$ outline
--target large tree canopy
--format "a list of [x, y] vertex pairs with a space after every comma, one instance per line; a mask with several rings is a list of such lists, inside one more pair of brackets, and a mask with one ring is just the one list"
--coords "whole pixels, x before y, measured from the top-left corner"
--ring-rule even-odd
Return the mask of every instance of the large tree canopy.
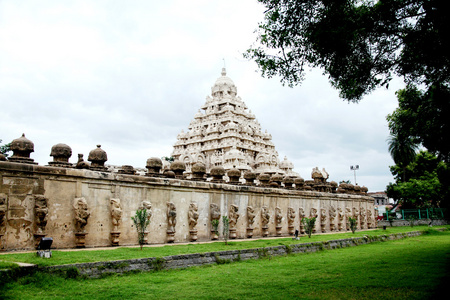
[[444, 0], [383, 0], [377, 1], [327, 0], [323, 1], [311, 0], [258, 0], [267, 7], [264, 23], [259, 24], [258, 37], [259, 44], [251, 47], [244, 56], [255, 60], [262, 72], [263, 76], [270, 77], [279, 74], [283, 83], [293, 87], [304, 79], [305, 66], [321, 67], [329, 77], [331, 84], [339, 90], [341, 97], [350, 101], [359, 101], [364, 95], [381, 86], [388, 86], [393, 74], [402, 76], [410, 84], [422, 84], [428, 88], [435, 84], [448, 85], [450, 78], [449, 64], [450, 60], [450, 28], [445, 19]]

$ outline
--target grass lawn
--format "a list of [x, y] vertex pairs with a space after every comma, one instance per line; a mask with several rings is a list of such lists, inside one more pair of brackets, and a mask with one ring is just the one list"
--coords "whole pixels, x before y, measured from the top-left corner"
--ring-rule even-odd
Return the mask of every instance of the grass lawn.
[[[9, 253], [0, 255], [0, 261], [9, 262], [21, 262], [42, 265], [57, 265], [88, 262], [107, 261], [165, 256], [174, 255], [196, 253], [203, 253], [216, 251], [245, 249], [267, 247], [281, 245], [289, 245], [303, 243], [323, 241], [356, 237], [361, 237], [365, 235], [373, 236], [378, 235], [421, 230], [427, 230], [429, 226], [417, 226], [413, 227], [388, 227], [386, 231], [381, 229], [366, 231], [358, 231], [354, 234], [349, 232], [334, 234], [326, 234], [314, 235], [310, 238], [302, 236], [300, 241], [292, 240], [292, 238], [250, 240], [243, 242], [236, 242], [230, 241], [226, 246], [223, 241], [203, 244], [198, 244], [194, 243], [186, 245], [169, 245], [158, 247], [144, 247], [142, 251], [137, 247], [122, 247], [105, 250], [62, 251], [52, 250], [52, 259], [38, 258], [35, 252], [27, 253]], [[450, 226], [437, 226], [432, 228], [446, 227], [450, 229]]]
[[173, 299], [289, 299], [293, 298], [312, 299], [439, 299], [438, 290], [447, 288], [450, 277], [450, 231], [440, 232], [430, 231], [429, 234], [405, 239], [306, 254], [297, 254], [269, 259], [251, 260], [222, 265], [213, 265], [182, 270], [171, 270], [106, 277], [101, 279], [67, 279], [52, 275], [39, 273], [32, 276], [20, 278], [15, 282], [0, 286], [0, 299], [136, 299], [140, 298]]

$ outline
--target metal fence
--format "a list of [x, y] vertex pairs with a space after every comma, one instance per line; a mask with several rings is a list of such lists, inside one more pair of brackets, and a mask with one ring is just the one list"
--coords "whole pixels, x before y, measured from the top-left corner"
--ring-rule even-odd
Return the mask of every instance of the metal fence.
[[[401, 216], [401, 220], [407, 220], [411, 218], [413, 218], [417, 220], [424, 219], [443, 219], [444, 217], [445, 212], [446, 208], [424, 208], [420, 209], [406, 209], [400, 210]], [[384, 214], [386, 220], [392, 219], [392, 214], [390, 217], [388, 212]]]

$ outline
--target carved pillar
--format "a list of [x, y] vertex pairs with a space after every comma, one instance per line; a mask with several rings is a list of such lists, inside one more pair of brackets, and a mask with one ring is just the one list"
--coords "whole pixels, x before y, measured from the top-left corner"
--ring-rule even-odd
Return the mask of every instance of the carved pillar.
[[121, 224], [122, 210], [120, 200], [121, 199], [115, 198], [111, 198], [110, 201], [111, 207], [110, 207], [112, 226], [111, 236], [111, 240], [112, 246], [118, 246], [119, 244], [120, 233], [119, 228], [120, 222]]
[[247, 209], [247, 237], [250, 238], [253, 236], [253, 226], [255, 215], [254, 209], [252, 206], [248, 206]]
[[264, 237], [268, 236], [268, 226], [270, 219], [270, 215], [267, 206], [263, 206], [261, 209], [261, 214], [262, 232], [262, 236]]
[[327, 210], [324, 208], [322, 208], [321, 211], [320, 219], [321, 221], [321, 225], [320, 223], [321, 228], [321, 232], [324, 233], [326, 232], [327, 215]]
[[198, 232], [196, 228], [197, 222], [199, 216], [197, 204], [195, 203], [191, 203], [189, 207], [188, 216], [189, 225], [190, 233], [190, 237], [191, 241], [195, 241], [198, 239], [197, 232]]
[[282, 227], [282, 215], [281, 208], [277, 207], [275, 208], [275, 212], [276, 230], [276, 235], [281, 235]]
[[76, 246], [79, 247], [85, 247], [85, 238], [86, 234], [85, 227], [87, 224], [90, 213], [88, 209], [87, 203], [84, 197], [80, 197], [82, 198], [75, 198], [73, 208], [74, 206], [75, 218], [75, 226]]
[[330, 225], [330, 231], [335, 231], [336, 229], [335, 222], [336, 224], [336, 210], [334, 206], [331, 206], [329, 211]]
[[213, 240], [217, 240], [218, 238], [218, 231], [219, 221], [221, 216], [219, 206], [216, 204], [211, 202], [210, 207], [211, 227], [211, 239]]
[[230, 206], [229, 215], [229, 236], [231, 239], [235, 239], [237, 236], [236, 231], [236, 227], [237, 221], [240, 215], [239, 216], [238, 210], [238, 206], [233, 204]]
[[2, 240], [6, 227], [6, 222], [7, 202], [7, 198], [5, 194], [0, 194], [0, 251], [3, 247]]
[[305, 233], [304, 226], [303, 222], [302, 221], [305, 216], [305, 215], [303, 207], [300, 207], [299, 209], [299, 213], [300, 229], [300, 233], [303, 234]]
[[176, 220], [176, 209], [175, 204], [171, 202], [167, 202], [167, 217], [168, 221], [167, 234], [167, 242], [170, 243], [174, 242], [175, 238], [174, 239]]
[[294, 235], [294, 226], [295, 216], [295, 212], [294, 208], [290, 207], [289, 206], [287, 213], [288, 227], [288, 231], [289, 235]]

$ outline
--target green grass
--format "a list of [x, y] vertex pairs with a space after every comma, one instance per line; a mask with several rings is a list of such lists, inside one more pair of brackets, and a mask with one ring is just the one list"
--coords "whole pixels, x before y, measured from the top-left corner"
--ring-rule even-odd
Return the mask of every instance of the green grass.
[[[239, 250], [274, 246], [323, 241], [356, 237], [361, 237], [366, 235], [371, 236], [386, 234], [407, 232], [421, 230], [428, 230], [429, 226], [417, 226], [412, 228], [407, 226], [403, 227], [388, 227], [386, 231], [381, 229], [366, 231], [360, 231], [353, 234], [350, 232], [335, 234], [328, 234], [314, 235], [310, 238], [302, 236], [300, 241], [292, 240], [292, 238], [250, 240], [243, 242], [237, 242], [229, 241], [227, 246], [223, 242], [218, 242], [202, 244], [174, 245], [169, 245], [158, 247], [144, 247], [142, 251], [137, 247], [122, 247], [105, 250], [62, 251], [52, 250], [52, 259], [41, 258], [36, 256], [35, 252], [29, 253], [11, 253], [0, 255], [0, 261], [13, 262], [21, 262], [35, 264], [44, 266], [91, 262], [120, 260], [153, 257], [159, 257], [182, 254], [201, 253], [229, 250]], [[443, 227], [450, 228], [450, 226], [436, 226], [435, 228]]]
[[405, 239], [306, 254], [298, 254], [268, 259], [252, 260], [234, 263], [191, 268], [183, 270], [172, 270], [105, 277], [101, 279], [66, 279], [53, 275], [40, 273], [19, 279], [0, 288], [0, 298], [5, 299], [192, 299], [290, 299], [294, 298], [311, 299], [438, 299], [438, 293], [446, 290], [450, 277], [450, 232], [429, 231], [429, 234]]

